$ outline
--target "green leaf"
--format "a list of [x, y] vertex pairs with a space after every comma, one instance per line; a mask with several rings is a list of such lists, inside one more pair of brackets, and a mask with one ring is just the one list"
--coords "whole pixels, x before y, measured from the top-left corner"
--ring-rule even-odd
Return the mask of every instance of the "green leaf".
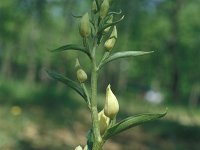
[[81, 18], [83, 16], [81, 15], [76, 15], [72, 13], [71, 13], [74, 18]]
[[120, 15], [122, 12], [121, 8], [118, 12], [113, 12], [115, 11], [112, 12], [107, 13], [110, 15]]
[[87, 140], [88, 150], [92, 150], [93, 144], [94, 142], [93, 131], [94, 130], [90, 129], [87, 134]]
[[98, 0], [95, 0], [95, 1], [97, 5], [97, 10], [101, 9], [100, 8], [100, 5]]
[[132, 57], [137, 56], [148, 54], [154, 52], [152, 51], [148, 52], [140, 51], [125, 51], [121, 52], [118, 52], [112, 55], [111, 55], [100, 64], [99, 67], [100, 68], [104, 65], [108, 63], [109, 62], [113, 61], [117, 59], [128, 57]]
[[110, 23], [106, 25], [101, 28], [100, 29], [98, 32], [99, 33], [101, 33], [107, 28], [115, 25], [122, 21], [124, 18], [124, 17], [123, 15], [120, 19], [114, 22]]
[[137, 126], [144, 123], [160, 118], [166, 115], [167, 111], [161, 114], [142, 114], [130, 117], [127, 118], [116, 124], [112, 127], [108, 129], [103, 138], [105, 140], [106, 140], [117, 134], [118, 134], [126, 130], [135, 126]]
[[82, 89], [77, 82], [75, 82], [68, 78], [62, 75], [55, 72], [47, 71], [48, 75], [54, 79], [55, 79], [65, 84], [70, 87], [74, 90], [84, 98], [84, 100], [87, 100], [87, 98]]
[[66, 45], [65, 45], [53, 50], [49, 50], [52, 52], [61, 52], [67, 50], [76, 50], [82, 52], [86, 54], [91, 58], [90, 53], [83, 47], [78, 45], [72, 44], [68, 44]]

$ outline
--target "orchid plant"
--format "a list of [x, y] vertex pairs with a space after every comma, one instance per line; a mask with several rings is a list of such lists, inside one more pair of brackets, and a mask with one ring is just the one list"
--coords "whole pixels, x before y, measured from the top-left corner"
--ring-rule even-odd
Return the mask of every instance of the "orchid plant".
[[[93, 0], [90, 12], [87, 12], [80, 17], [79, 28], [79, 32], [82, 39], [83, 43], [79, 45], [75, 44], [67, 44], [51, 51], [53, 52], [58, 52], [71, 50], [75, 50], [79, 52], [85, 53], [85, 56], [89, 58], [91, 65], [90, 72], [85, 72], [78, 59], [76, 61], [76, 71], [77, 81], [74, 81], [65, 76], [55, 72], [47, 71], [50, 76], [55, 79], [65, 84], [70, 87], [74, 90], [82, 97], [90, 111], [91, 115], [92, 125], [91, 129], [89, 129], [87, 136], [87, 142], [84, 147], [78, 146], [74, 150], [102, 150], [104, 144], [107, 140], [128, 129], [152, 120], [165, 116], [166, 112], [158, 114], [141, 114], [129, 117], [124, 119], [119, 122], [116, 121], [116, 118], [119, 111], [119, 104], [117, 99], [111, 89], [111, 85], [109, 84], [106, 89], [105, 104], [103, 110], [98, 110], [97, 92], [98, 76], [100, 71], [106, 64], [110, 62], [121, 58], [132, 57], [148, 54], [152, 53], [152, 51], [148, 52], [142, 51], [131, 51], [115, 52], [113, 49], [117, 40], [117, 25], [123, 20], [124, 16], [121, 16], [120, 19], [116, 20], [115, 17], [121, 15], [121, 12], [116, 12], [110, 11], [110, 7], [112, 3], [112, 0]], [[103, 53], [99, 62], [97, 59], [97, 51], [101, 50]], [[87, 74], [90, 74], [91, 78], [89, 80]], [[103, 45], [104, 49], [101, 48], [100, 45]], [[87, 87], [91, 87], [89, 91]], [[90, 86], [86, 86], [87, 83]]]

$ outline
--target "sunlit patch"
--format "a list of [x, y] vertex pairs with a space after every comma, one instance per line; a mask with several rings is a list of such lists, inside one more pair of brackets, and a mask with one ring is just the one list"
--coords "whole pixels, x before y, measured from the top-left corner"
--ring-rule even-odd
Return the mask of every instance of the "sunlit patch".
[[12, 106], [10, 110], [11, 114], [15, 116], [21, 115], [22, 111], [21, 107], [17, 106]]

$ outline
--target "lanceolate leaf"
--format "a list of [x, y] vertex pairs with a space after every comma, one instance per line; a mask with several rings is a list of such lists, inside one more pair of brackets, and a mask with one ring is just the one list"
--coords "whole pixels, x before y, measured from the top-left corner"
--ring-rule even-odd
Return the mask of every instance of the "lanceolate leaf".
[[67, 44], [69, 45], [65, 45], [53, 50], [50, 51], [53, 52], [61, 52], [67, 50], [75, 50], [83, 52], [86, 54], [90, 57], [90, 53], [83, 47], [78, 45], [72, 44]]
[[160, 118], [166, 115], [167, 112], [160, 114], [142, 114], [130, 117], [127, 118], [116, 124], [112, 127], [108, 129], [103, 138], [105, 139], [103, 140], [106, 140], [117, 134], [118, 134], [126, 130], [135, 126], [137, 126], [144, 123], [154, 120], [158, 118]]
[[72, 13], [71, 13], [74, 18], [81, 18], [83, 16], [81, 15], [76, 15]]
[[122, 21], [124, 18], [124, 17], [123, 15], [120, 19], [114, 22], [108, 24], [102, 27], [99, 31], [100, 34], [102, 31], [105, 31], [103, 30], [107, 28], [115, 25]]
[[99, 1], [97, 0], [95, 0], [97, 7], [98, 11], [100, 7]]
[[148, 54], [154, 52], [152, 51], [148, 52], [140, 51], [124, 51], [122, 52], [118, 52], [110, 56], [101, 63], [99, 67], [100, 68], [107, 63], [113, 61], [117, 59], [128, 57], [132, 57], [137, 56]]
[[80, 88], [79, 84], [64, 76], [55, 72], [47, 71], [47, 72], [49, 75], [50, 76], [55, 79], [65, 84], [70, 87], [74, 90], [84, 98], [84, 100], [86, 100], [86, 96], [83, 91], [81, 87]]

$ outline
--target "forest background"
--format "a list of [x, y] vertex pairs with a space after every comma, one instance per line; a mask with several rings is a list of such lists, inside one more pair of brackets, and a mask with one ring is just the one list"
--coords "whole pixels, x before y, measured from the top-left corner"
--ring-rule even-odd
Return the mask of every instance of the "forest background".
[[[200, 11], [200, 1], [197, 0], [117, 0], [112, 7], [116, 11], [121, 11], [125, 15], [125, 19], [118, 26], [118, 35], [117, 43], [113, 51], [130, 50], [155, 51], [151, 54], [131, 59], [120, 60], [109, 64], [101, 73], [99, 89], [99, 99], [102, 99], [102, 105], [105, 98], [105, 88], [110, 83], [113, 89], [120, 99], [120, 115], [121, 117], [142, 112], [159, 112], [168, 107], [168, 114], [164, 119], [133, 129], [110, 141], [106, 146], [107, 150], [118, 149], [134, 150], [132, 149], [153, 150], [167, 149], [174, 150], [197, 150], [200, 145], [200, 109], [200, 21], [199, 17]], [[81, 38], [79, 37], [78, 26], [79, 19], [73, 17], [73, 15], [80, 15], [87, 11], [90, 7], [90, 1], [84, 0], [7, 0], [0, 2], [0, 149], [9, 150], [34, 150], [73, 149], [73, 147], [80, 144], [84, 145], [85, 139], [84, 137], [90, 123], [88, 113], [84, 108], [80, 97], [76, 96], [74, 92], [67, 87], [49, 78], [45, 70], [55, 70], [72, 78], [74, 78], [76, 70], [74, 68], [76, 58], [79, 58], [82, 64], [86, 66], [85, 70], [89, 70], [88, 59], [83, 59], [82, 54], [65, 52], [51, 54], [50, 50], [69, 43], [81, 43]]]

